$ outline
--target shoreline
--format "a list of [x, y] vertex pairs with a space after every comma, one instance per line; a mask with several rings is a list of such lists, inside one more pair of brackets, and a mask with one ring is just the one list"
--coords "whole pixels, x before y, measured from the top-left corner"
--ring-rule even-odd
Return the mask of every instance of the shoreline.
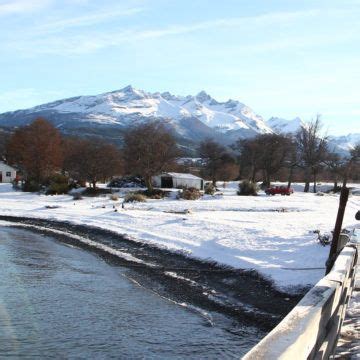
[[200, 309], [205, 315], [208, 311], [222, 314], [241, 324], [243, 322], [250, 323], [262, 330], [269, 331], [280, 322], [302, 297], [308, 289], [303, 289], [296, 294], [289, 294], [276, 289], [273, 283], [254, 270], [244, 270], [222, 265], [212, 261], [201, 260], [139, 241], [132, 240], [112, 231], [86, 225], [76, 225], [69, 222], [16, 216], [0, 215], [0, 220], [5, 221], [7, 226], [11, 226], [49, 235], [63, 243], [78, 247], [96, 254], [111, 265], [126, 267], [131, 273], [131, 279], [143, 286], [179, 304], [188, 304], [189, 308]]

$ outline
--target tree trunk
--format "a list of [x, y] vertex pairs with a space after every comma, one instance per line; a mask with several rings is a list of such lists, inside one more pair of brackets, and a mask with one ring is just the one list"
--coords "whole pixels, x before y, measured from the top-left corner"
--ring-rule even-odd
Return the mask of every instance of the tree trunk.
[[290, 168], [290, 170], [288, 178], [288, 182], [287, 187], [290, 188], [292, 183], [293, 173], [293, 171], [294, 169], [292, 165]]
[[96, 186], [97, 180], [95, 179], [92, 180], [92, 185], [95, 190], [96, 188]]
[[271, 183], [271, 180], [270, 175], [267, 171], [266, 174], [266, 187], [270, 187]]
[[310, 186], [310, 178], [309, 171], [307, 168], [305, 171], [305, 183], [304, 192], [309, 192]]
[[271, 184], [270, 179], [270, 178], [269, 174], [265, 171], [263, 171], [262, 182], [262, 187], [266, 189], [267, 188], [269, 188]]
[[244, 171], [243, 172], [243, 167], [241, 166], [239, 166], [238, 180], [242, 179]]
[[152, 192], [153, 191], [153, 187], [151, 179], [151, 175], [150, 177], [146, 177], [145, 179], [145, 183], [147, 188], [149, 192]]
[[252, 167], [251, 178], [251, 182], [255, 183], [253, 182], [255, 182], [256, 171], [255, 167]]
[[316, 183], [317, 181], [316, 173], [314, 171], [313, 178], [313, 182], [314, 180], [313, 187], [313, 192], [316, 193], [317, 191]]

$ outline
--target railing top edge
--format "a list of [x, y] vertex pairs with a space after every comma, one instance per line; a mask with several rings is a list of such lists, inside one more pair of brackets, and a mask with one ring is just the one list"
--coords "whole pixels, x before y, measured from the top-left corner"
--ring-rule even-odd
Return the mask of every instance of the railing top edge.
[[[340, 290], [342, 284], [349, 275], [351, 266], [353, 266], [356, 256], [356, 248], [352, 246], [345, 246], [339, 255], [330, 273], [318, 281], [284, 319], [263, 339], [243, 357], [244, 360], [263, 359], [272, 359], [279, 358], [286, 353], [286, 356], [290, 355], [292, 350], [289, 350], [296, 340], [303, 336], [304, 332], [308, 331], [312, 328], [308, 324], [315, 324], [320, 322], [323, 308], [328, 305], [330, 299], [335, 296], [335, 293]], [[316, 332], [308, 334], [309, 344], [310, 349], [316, 341]]]

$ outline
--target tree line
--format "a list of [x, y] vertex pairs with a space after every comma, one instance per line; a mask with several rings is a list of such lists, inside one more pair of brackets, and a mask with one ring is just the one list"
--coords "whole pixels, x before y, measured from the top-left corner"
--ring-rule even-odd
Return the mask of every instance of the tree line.
[[335, 150], [330, 148], [328, 137], [321, 134], [321, 123], [319, 115], [315, 120], [310, 122], [293, 134], [276, 134], [272, 133], [260, 134], [252, 138], [240, 139], [233, 144], [230, 149], [211, 140], [206, 140], [201, 143], [199, 151], [200, 155], [205, 161], [206, 166], [202, 170], [202, 174], [212, 180], [213, 184], [220, 180], [227, 180], [231, 178], [246, 179], [254, 183], [260, 181], [265, 188], [270, 186], [271, 182], [278, 179], [286, 180], [289, 188], [294, 180], [305, 182], [304, 192], [309, 192], [311, 181], [313, 185], [313, 191], [317, 192], [317, 184], [320, 174], [324, 178], [331, 178], [334, 182], [334, 189], [339, 190], [338, 181], [351, 174], [354, 180], [359, 180], [359, 173], [360, 144], [351, 150], [349, 157], [341, 157]]
[[120, 149], [114, 145], [97, 138], [66, 137], [46, 119], [38, 118], [30, 124], [19, 128], [4, 141], [0, 147], [3, 157], [8, 164], [16, 166], [21, 171], [25, 190], [36, 191], [60, 179], [59, 175], [62, 175], [61, 181], [71, 182], [84, 186], [87, 182], [95, 189], [99, 181], [108, 181], [111, 177], [127, 174], [139, 175], [143, 177], [148, 188], [152, 190], [151, 177], [172, 167], [180, 154], [174, 139], [163, 125], [158, 122], [137, 125], [127, 131], [124, 135], [124, 147]]
[[[39, 190], [61, 176], [67, 182], [73, 182], [83, 185], [87, 182], [95, 189], [99, 181], [105, 181], [114, 176], [127, 175], [135, 175], [143, 178], [148, 189], [152, 191], [151, 177], [165, 171], [186, 171], [176, 161], [182, 154], [174, 138], [164, 124], [157, 121], [137, 124], [124, 133], [122, 149], [117, 147], [98, 138], [65, 137], [47, 119], [39, 118], [30, 124], [16, 129], [14, 133], [6, 137], [0, 137], [0, 151], [8, 164], [15, 165], [21, 171], [26, 190]], [[225, 181], [240, 179], [247, 179], [253, 182], [262, 182], [265, 187], [270, 186], [271, 182], [280, 176], [287, 179], [289, 187], [294, 179], [300, 175], [305, 183], [305, 191], [309, 191], [311, 181], [315, 192], [319, 175], [326, 171], [333, 178], [335, 189], [338, 182], [349, 170], [350, 162], [352, 167], [357, 166], [356, 162], [345, 159], [329, 149], [327, 138], [321, 135], [321, 123], [319, 118], [300, 129], [295, 135], [269, 134], [262, 134], [249, 139], [240, 139], [229, 148], [209, 138], [201, 142], [198, 151], [202, 161], [201, 166], [196, 171], [215, 185], [218, 180]], [[359, 159], [360, 145], [351, 152], [351, 159]]]

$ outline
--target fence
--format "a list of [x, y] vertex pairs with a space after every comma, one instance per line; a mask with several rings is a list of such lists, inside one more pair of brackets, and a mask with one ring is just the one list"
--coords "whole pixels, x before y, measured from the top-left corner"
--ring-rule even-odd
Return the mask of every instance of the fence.
[[[264, 359], [268, 360], [283, 359], [327, 359], [334, 353], [348, 302], [354, 285], [355, 273], [355, 266], [357, 262], [357, 244], [347, 244], [339, 254], [331, 271], [315, 285], [283, 320], [280, 324], [244, 356], [244, 360]], [[346, 241], [345, 234], [342, 238], [344, 246]]]

